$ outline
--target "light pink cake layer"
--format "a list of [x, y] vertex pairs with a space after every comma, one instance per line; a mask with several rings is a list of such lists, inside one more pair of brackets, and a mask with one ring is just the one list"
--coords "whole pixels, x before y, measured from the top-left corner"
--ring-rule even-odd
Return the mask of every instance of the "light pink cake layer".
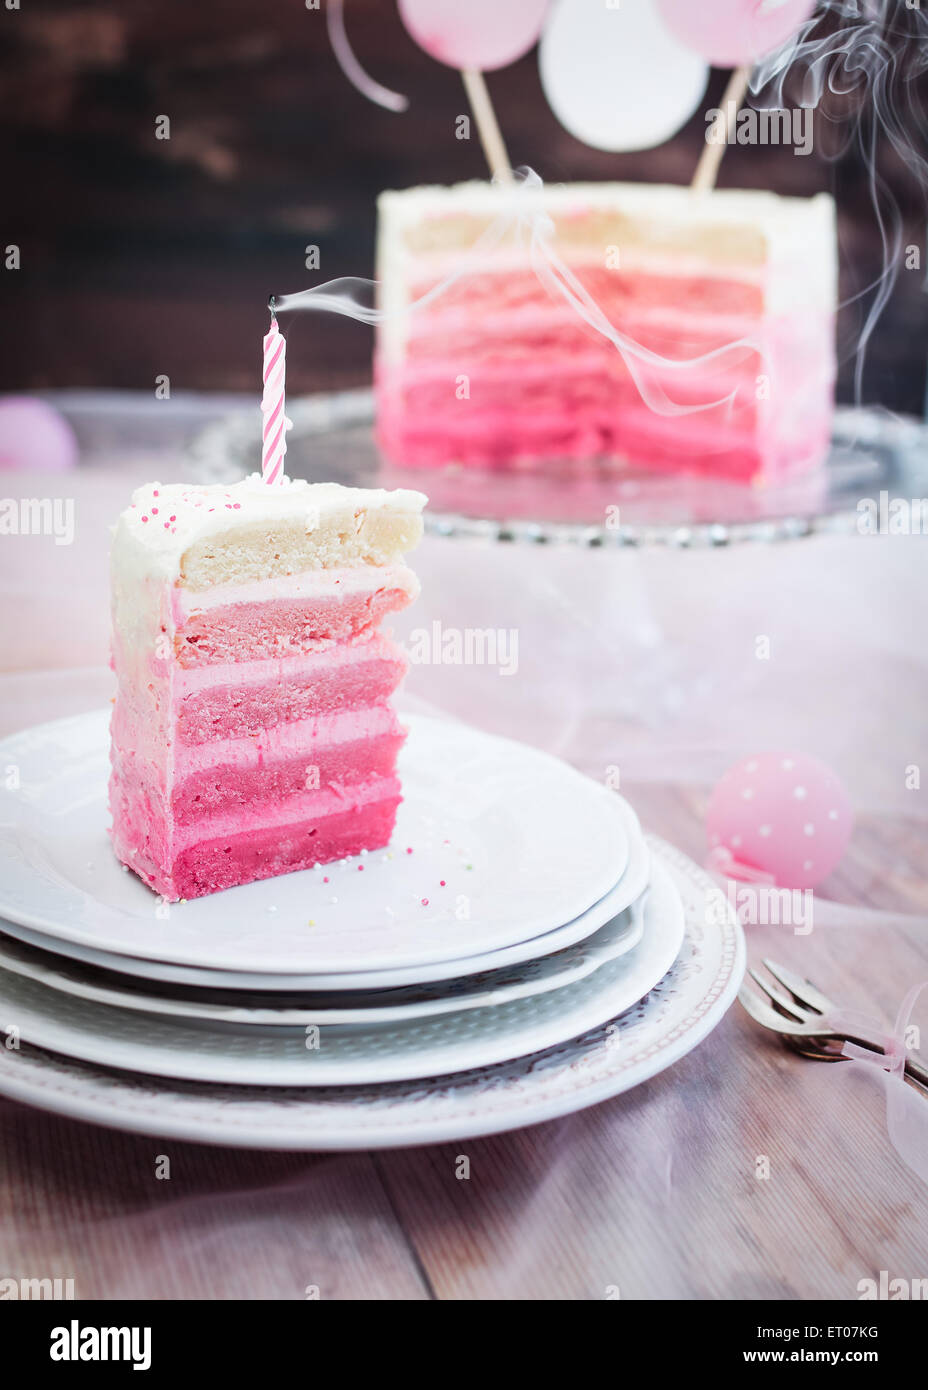
[[334, 645], [367, 636], [390, 613], [406, 607], [418, 591], [412, 571], [397, 568], [395, 573], [382, 575], [376, 570], [304, 576], [285, 583], [259, 584], [222, 589], [197, 602], [179, 590], [173, 603], [175, 655], [182, 667], [304, 654], [328, 649]]
[[[276, 763], [309, 757], [312, 752], [404, 732], [390, 702], [360, 709], [344, 710], [334, 714], [313, 715], [306, 719], [269, 727], [256, 736], [221, 739], [198, 745], [174, 745], [172, 763], [175, 782], [209, 772], [218, 764], [230, 766], [244, 773], [271, 767]], [[125, 741], [128, 746], [137, 746], [134, 731], [129, 727]]]
[[[610, 322], [625, 327], [631, 316], [644, 316], [655, 311], [661, 320], [680, 323], [682, 315], [760, 317], [764, 312], [764, 285], [762, 279], [652, 273], [607, 268], [600, 262], [572, 262], [571, 269]], [[408, 330], [411, 338], [421, 333], [426, 320], [432, 325], [442, 322], [448, 327], [459, 327], [479, 313], [488, 328], [508, 318], [517, 332], [543, 314], [555, 314], [580, 322], [570, 304], [549, 299], [535, 272], [511, 267], [504, 272], [472, 273], [444, 289], [429, 307], [410, 316]], [[444, 275], [431, 275], [413, 280], [409, 290], [411, 301], [419, 300], [444, 281]], [[501, 279], [505, 279], [505, 294], [501, 293]], [[448, 266], [448, 276], [459, 267]]]
[[[571, 266], [585, 290], [610, 322], [633, 337], [632, 324], [645, 333], [651, 324], [684, 335], [690, 324], [699, 329], [708, 321], [718, 325], [759, 320], [765, 316], [764, 282], [677, 275], [626, 275], [588, 264]], [[487, 335], [535, 335], [544, 324], [583, 329], [583, 318], [563, 299], [550, 298], [534, 273], [509, 271], [505, 274], [471, 275], [443, 290], [430, 305], [409, 315], [406, 326], [407, 351], [433, 335], [453, 336], [456, 343], [480, 336], [484, 328]], [[429, 277], [410, 287], [410, 299], [420, 300], [443, 283]]]
[[[356, 646], [339, 646], [326, 652], [279, 661], [238, 663], [220, 668], [200, 667], [178, 672], [175, 710], [177, 738], [181, 744], [200, 744], [227, 737], [258, 737], [267, 727], [379, 704], [391, 695], [405, 674], [407, 659], [396, 645], [379, 635]], [[208, 684], [202, 677], [215, 677]]]
[[185, 824], [199, 815], [263, 800], [278, 801], [285, 795], [300, 794], [312, 789], [343, 788], [372, 776], [393, 776], [397, 754], [407, 735], [391, 704], [278, 726], [254, 738], [224, 739], [197, 745], [172, 745], [169, 759], [142, 754], [138, 732], [120, 700], [114, 712], [112, 728], [112, 763], [124, 783], [143, 788], [154, 815], [164, 819], [169, 804], [176, 821]]

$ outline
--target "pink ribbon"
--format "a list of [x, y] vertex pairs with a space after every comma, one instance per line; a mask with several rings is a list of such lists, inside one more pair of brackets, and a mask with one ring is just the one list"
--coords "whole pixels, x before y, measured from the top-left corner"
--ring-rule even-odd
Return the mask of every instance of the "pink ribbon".
[[854, 1064], [863, 1064], [866, 1069], [876, 1069], [886, 1091], [886, 1122], [890, 1142], [903, 1162], [924, 1181], [928, 1183], [928, 1093], [907, 1084], [904, 1071], [907, 1051], [905, 1035], [915, 1003], [928, 984], [926, 980], [911, 987], [900, 1004], [891, 1033], [885, 1033], [878, 1022], [855, 1010], [837, 1010], [826, 1022], [838, 1031], [864, 1033], [875, 1037], [883, 1048], [882, 1054], [849, 1042], [844, 1043], [842, 1053]]
[[903, 1076], [907, 1050], [905, 1034], [914, 1005], [920, 993], [928, 984], [927, 980], [910, 988], [898, 1009], [892, 1032], [884, 1033], [880, 1025], [866, 1015], [854, 1010], [838, 1010], [828, 1018], [828, 1022], [836, 1031], [875, 1034], [883, 1050], [882, 1055], [851, 1042], [845, 1042], [841, 1052], [847, 1057], [874, 1063], [893, 1075]]
[[777, 883], [774, 875], [760, 869], [747, 865], [736, 859], [729, 847], [719, 844], [709, 852], [705, 861], [705, 867], [711, 872], [749, 883], [756, 883], [773, 886]]
[[409, 105], [408, 98], [392, 91], [370, 77], [360, 64], [350, 44], [346, 31], [343, 8], [343, 0], [328, 0], [326, 13], [329, 36], [335, 56], [345, 76], [368, 99], [384, 108], [397, 112], [405, 111]]

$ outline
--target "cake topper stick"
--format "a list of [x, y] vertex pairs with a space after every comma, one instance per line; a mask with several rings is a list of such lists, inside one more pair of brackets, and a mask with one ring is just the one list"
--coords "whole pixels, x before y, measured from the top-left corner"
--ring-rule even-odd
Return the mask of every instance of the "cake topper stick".
[[262, 479], [267, 484], [280, 486], [285, 481], [284, 462], [286, 451], [286, 431], [290, 424], [285, 415], [285, 389], [286, 343], [279, 329], [275, 311], [275, 301], [272, 295], [269, 305], [271, 312], [270, 328], [263, 340], [263, 378], [264, 388], [261, 406], [263, 418], [262, 441]]
[[694, 192], [711, 191], [715, 185], [720, 164], [736, 121], [738, 112], [746, 92], [752, 68], [749, 63], [737, 68], [732, 72], [724, 93], [718, 115], [706, 132], [706, 141], [690, 186]]
[[399, 0], [399, 16], [413, 40], [432, 57], [461, 74], [482, 145], [492, 176], [501, 182], [513, 182], [512, 171], [483, 75], [507, 66], [523, 57], [537, 42], [549, 10], [550, 0], [471, 0], [464, 4], [457, 0]]
[[509, 183], [513, 181], [512, 169], [483, 74], [479, 69], [465, 68], [460, 70], [480, 139], [492, 176], [500, 182]]

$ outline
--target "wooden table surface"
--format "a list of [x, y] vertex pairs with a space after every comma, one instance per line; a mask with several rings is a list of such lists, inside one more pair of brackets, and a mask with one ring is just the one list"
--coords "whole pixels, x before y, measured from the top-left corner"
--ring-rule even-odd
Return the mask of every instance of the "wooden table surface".
[[[705, 1044], [639, 1089], [571, 1117], [488, 1139], [381, 1153], [338, 1155], [259, 1154], [118, 1134], [0, 1101], [0, 1275], [73, 1278], [78, 1298], [301, 1299], [314, 1287], [322, 1298], [560, 1299], [639, 1298], [856, 1298], [857, 1281], [880, 1273], [922, 1278], [928, 1266], [928, 1191], [889, 1147], [880, 1099], [848, 1114], [819, 1109], [820, 1098], [841, 1096], [839, 1071], [796, 1058], [765, 1038], [736, 1005]], [[928, 941], [918, 929], [873, 933], [854, 927], [847, 938], [834, 929], [776, 941], [776, 952], [849, 1002], [892, 1009], [914, 978], [928, 978]], [[893, 901], [881, 892], [880, 905], [914, 912], [925, 907], [923, 835], [903, 822], [860, 826], [835, 886], [860, 904], [886, 865], [892, 864]], [[702, 839], [698, 799], [679, 789], [631, 793], [646, 822], [698, 857]], [[170, 1181], [155, 1177], [159, 1154], [171, 1159]], [[470, 1179], [455, 1177], [460, 1154], [470, 1158]], [[756, 1163], [765, 1154], [771, 1178], [757, 1179]], [[749, 939], [753, 960], [772, 947]]]
[[[802, 1061], [768, 1038], [736, 1005], [702, 1046], [635, 1091], [571, 1117], [492, 1138], [380, 1153], [305, 1155], [237, 1151], [110, 1132], [0, 1100], [0, 1276], [73, 1278], [78, 1298], [304, 1299], [308, 1288], [323, 1298], [395, 1299], [856, 1298], [859, 1281], [880, 1274], [912, 1279], [928, 1276], [928, 1187], [905, 1166], [888, 1141], [881, 1085], [852, 1085], [848, 1068]], [[925, 823], [912, 812], [861, 813], [846, 859], [827, 885], [832, 900], [878, 909], [866, 923], [818, 927], [803, 938], [781, 928], [747, 929], [750, 959], [768, 954], [796, 967], [844, 1003], [890, 1018], [912, 982], [928, 977]], [[0, 677], [1, 731], [99, 703], [107, 676], [97, 665], [80, 673], [63, 627], [45, 641], [51, 693], [46, 704], [23, 693], [40, 661], [35, 612], [19, 609], [19, 638], [4, 627], [1, 648], [11, 669], [27, 649], [29, 671]], [[665, 779], [622, 783], [645, 824], [699, 860], [704, 853], [705, 786]], [[926, 740], [925, 700], [915, 690], [903, 709], [912, 763]], [[422, 558], [433, 570], [448, 553], [438, 541]], [[886, 925], [884, 912], [912, 914], [911, 926]], [[886, 751], [865, 739], [859, 757], [880, 760]], [[171, 1157], [170, 1180], [156, 1177], [158, 1155]], [[470, 1178], [455, 1175], [460, 1154], [470, 1159]], [[95, 618], [77, 635], [95, 642]], [[78, 557], [56, 556], [54, 564], [75, 565]], [[696, 577], [696, 558], [680, 561]]]

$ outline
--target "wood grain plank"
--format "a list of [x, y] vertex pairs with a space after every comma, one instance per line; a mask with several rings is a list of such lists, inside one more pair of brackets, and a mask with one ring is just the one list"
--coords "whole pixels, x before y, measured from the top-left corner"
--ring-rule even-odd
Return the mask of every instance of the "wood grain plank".
[[[74, 1279], [77, 1298], [216, 1299], [306, 1299], [308, 1288], [316, 1287], [320, 1299], [408, 1300], [428, 1298], [428, 1291], [398, 1225], [372, 1159], [367, 1155], [312, 1156], [238, 1151], [121, 1134], [1, 1102], [0, 1113], [0, 1276]], [[158, 1180], [155, 1167], [161, 1154], [170, 1157], [170, 1179]]]

